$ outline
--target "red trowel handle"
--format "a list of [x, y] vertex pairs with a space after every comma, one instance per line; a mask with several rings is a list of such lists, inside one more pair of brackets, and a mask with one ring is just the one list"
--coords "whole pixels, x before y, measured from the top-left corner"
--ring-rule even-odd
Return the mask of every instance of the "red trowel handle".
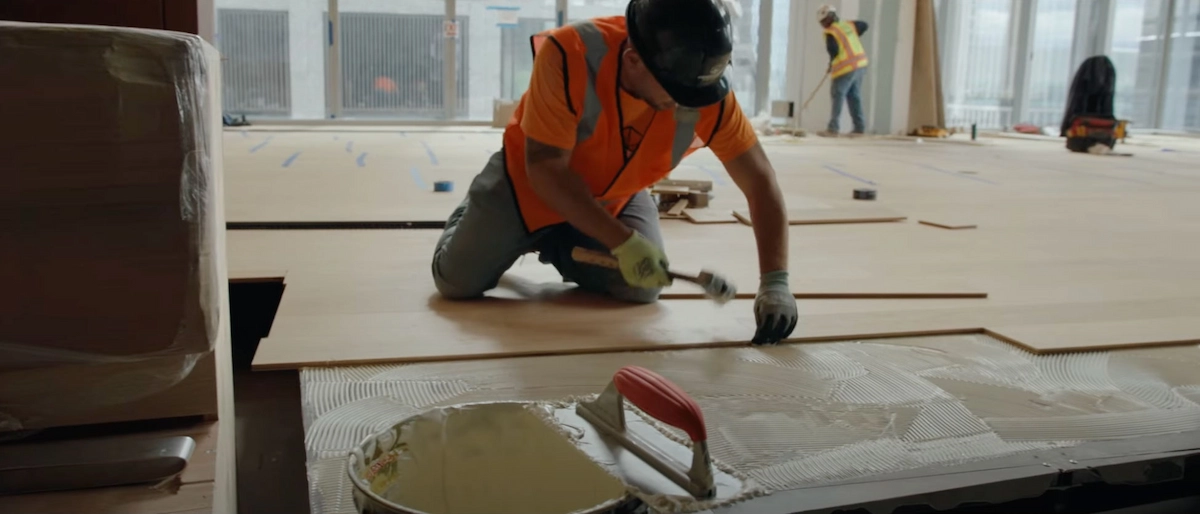
[[626, 366], [617, 371], [612, 380], [618, 392], [630, 402], [651, 416], [665, 423], [685, 431], [694, 443], [706, 441], [707, 435], [702, 412], [695, 400], [678, 386], [664, 377], [648, 369], [637, 366]]

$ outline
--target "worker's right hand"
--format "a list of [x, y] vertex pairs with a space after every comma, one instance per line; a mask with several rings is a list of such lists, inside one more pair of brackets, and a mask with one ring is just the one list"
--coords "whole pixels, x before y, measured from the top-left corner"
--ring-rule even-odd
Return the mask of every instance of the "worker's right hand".
[[618, 259], [621, 273], [624, 279], [630, 286], [642, 288], [662, 288], [670, 285], [672, 281], [668, 274], [668, 262], [663, 250], [659, 248], [651, 241], [637, 231], [633, 233], [625, 242], [611, 250], [612, 254]]
[[788, 272], [781, 270], [768, 273], [762, 276], [759, 289], [754, 304], [754, 310], [757, 327], [752, 343], [757, 345], [766, 344], [775, 344], [790, 337], [798, 322], [798, 310], [796, 301], [788, 282]]

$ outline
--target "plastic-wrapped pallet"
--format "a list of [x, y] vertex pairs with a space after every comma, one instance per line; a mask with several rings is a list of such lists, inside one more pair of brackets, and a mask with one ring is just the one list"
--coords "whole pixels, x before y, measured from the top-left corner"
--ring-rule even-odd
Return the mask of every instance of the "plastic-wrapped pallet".
[[[222, 289], [226, 286], [220, 140], [219, 58], [215, 50], [196, 35], [137, 29], [0, 22], [0, 227], [0, 431], [50, 425], [55, 417], [86, 423], [87, 415], [164, 392], [198, 371], [198, 362], [211, 369], [211, 352], [227, 325]], [[196, 402], [197, 410], [215, 412], [215, 399], [182, 399]], [[149, 418], [181, 414], [142, 412], [115, 417]]]

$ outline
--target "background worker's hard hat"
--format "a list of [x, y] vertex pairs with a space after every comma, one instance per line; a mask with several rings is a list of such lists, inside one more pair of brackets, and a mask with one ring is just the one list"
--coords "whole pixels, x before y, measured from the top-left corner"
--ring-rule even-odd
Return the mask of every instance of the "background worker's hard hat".
[[822, 21], [831, 15], [836, 15], [836, 9], [832, 6], [828, 4], [820, 6], [817, 12], [817, 17], [818, 21]]
[[722, 0], [631, 0], [626, 11], [626, 22], [630, 40], [653, 76], [678, 105], [696, 108], [719, 103], [731, 89], [724, 73], [731, 62], [732, 42], [729, 14]]

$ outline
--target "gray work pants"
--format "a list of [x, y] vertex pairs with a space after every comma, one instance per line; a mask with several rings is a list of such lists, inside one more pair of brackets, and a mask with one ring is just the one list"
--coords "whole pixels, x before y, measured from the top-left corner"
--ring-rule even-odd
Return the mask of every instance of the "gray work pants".
[[[537, 251], [541, 262], [553, 265], [566, 280], [576, 283], [582, 289], [608, 295], [623, 301], [639, 303], [652, 303], [659, 297], [660, 289], [635, 288], [626, 284], [619, 271], [575, 262], [571, 257], [572, 248], [579, 246], [590, 249], [608, 251], [603, 245], [566, 223], [547, 227], [529, 234], [524, 226], [505, 167], [505, 157], [502, 149], [491, 157], [481, 173], [473, 180], [466, 197], [450, 216], [444, 232], [437, 243], [432, 262], [432, 273], [436, 287], [443, 296], [450, 299], [468, 299], [480, 297], [487, 291], [496, 287], [500, 278], [523, 254]], [[617, 218], [662, 248], [663, 242], [658, 220], [658, 210], [648, 194], [643, 190], [633, 197]]]

